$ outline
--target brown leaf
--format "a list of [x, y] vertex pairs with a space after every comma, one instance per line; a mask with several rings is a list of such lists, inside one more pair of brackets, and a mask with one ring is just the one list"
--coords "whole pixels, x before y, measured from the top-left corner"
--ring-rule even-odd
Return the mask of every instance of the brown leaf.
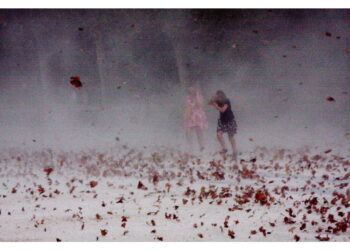
[[297, 235], [294, 235], [294, 238], [297, 243], [300, 239], [301, 238]]
[[228, 230], [228, 236], [230, 236], [232, 240], [233, 239], [235, 238], [235, 234], [234, 231], [230, 230]]
[[329, 241], [330, 239], [328, 236], [324, 237], [322, 237], [319, 235], [315, 237], [317, 239], [321, 241]]
[[72, 76], [70, 79], [70, 81], [71, 85], [72, 85], [77, 88], [81, 88], [83, 86], [80, 80], [80, 77], [78, 76]]
[[148, 190], [148, 188], [140, 181], [139, 180], [137, 188], [140, 189], [144, 190]]
[[259, 229], [259, 230], [266, 238], [266, 229], [262, 228], [264, 227], [262, 225]]
[[40, 185], [39, 184], [38, 189], [39, 194], [41, 194], [45, 192], [45, 189]]
[[44, 171], [47, 175], [48, 177], [53, 171], [53, 169], [51, 168], [45, 168]]
[[108, 232], [106, 229], [101, 229], [100, 231], [102, 236], [106, 236]]
[[293, 224], [296, 222], [291, 219], [292, 218], [285, 217], [284, 219], [284, 223], [287, 224]]
[[152, 226], [156, 226], [156, 224], [154, 220], [151, 220], [151, 222]]
[[125, 200], [122, 196], [116, 203], [123, 203], [124, 199]]
[[98, 182], [96, 181], [90, 181], [90, 187], [93, 188], [97, 186], [98, 184]]

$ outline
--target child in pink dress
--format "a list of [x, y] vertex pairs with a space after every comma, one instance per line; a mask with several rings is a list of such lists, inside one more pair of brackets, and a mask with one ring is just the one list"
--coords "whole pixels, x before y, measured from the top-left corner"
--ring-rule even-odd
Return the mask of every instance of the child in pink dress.
[[203, 109], [203, 98], [201, 94], [199, 89], [195, 87], [189, 87], [187, 93], [185, 109], [185, 113], [184, 126], [186, 130], [186, 135], [188, 143], [192, 146], [192, 134], [195, 130], [200, 148], [200, 152], [204, 150], [203, 135], [203, 130], [208, 128], [208, 123], [206, 115]]

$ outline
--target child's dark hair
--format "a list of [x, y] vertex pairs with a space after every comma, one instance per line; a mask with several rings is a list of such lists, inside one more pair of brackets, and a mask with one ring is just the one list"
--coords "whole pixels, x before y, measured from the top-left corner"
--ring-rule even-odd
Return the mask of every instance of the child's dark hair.
[[220, 101], [226, 101], [228, 99], [225, 94], [222, 90], [218, 90], [216, 93]]

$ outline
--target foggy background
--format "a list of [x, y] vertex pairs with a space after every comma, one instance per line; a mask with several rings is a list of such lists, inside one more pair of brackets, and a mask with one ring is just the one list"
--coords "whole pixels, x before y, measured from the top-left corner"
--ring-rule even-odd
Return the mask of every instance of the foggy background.
[[[238, 125], [237, 143], [240, 151], [250, 150], [257, 145], [261, 146], [294, 148], [306, 145], [328, 147], [341, 146], [347, 150], [349, 145], [350, 107], [349, 93], [350, 89], [350, 10], [240, 10], [134, 10], [130, 9], [68, 10], [11, 10], [1, 9], [0, 14], [0, 148], [19, 147], [30, 149], [52, 148], [69, 150], [95, 147], [102, 150], [116, 143], [123, 143], [137, 147], [160, 145], [182, 147], [186, 141], [183, 126], [183, 110], [186, 86], [194, 84], [199, 85], [206, 100], [218, 89], [223, 89], [231, 101]], [[211, 126], [205, 133], [206, 144], [212, 149], [218, 148], [215, 134], [218, 112], [206, 104], [205, 109]], [[78, 89], [70, 84], [70, 76], [80, 76], [84, 87]], [[331, 102], [326, 99], [330, 96], [336, 100]]]

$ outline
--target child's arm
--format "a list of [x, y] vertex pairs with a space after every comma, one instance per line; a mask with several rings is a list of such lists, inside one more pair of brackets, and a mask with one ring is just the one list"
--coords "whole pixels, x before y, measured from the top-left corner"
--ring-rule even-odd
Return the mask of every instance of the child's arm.
[[228, 106], [226, 103], [223, 107], [219, 107], [217, 103], [215, 102], [214, 101], [213, 105], [215, 108], [221, 112], [225, 112], [228, 107]]
[[196, 103], [196, 107], [202, 107], [203, 105], [203, 99], [199, 98], [196, 98], [196, 102], [194, 103]]
[[213, 97], [208, 101], [208, 105], [214, 105], [215, 102], [215, 98]]

